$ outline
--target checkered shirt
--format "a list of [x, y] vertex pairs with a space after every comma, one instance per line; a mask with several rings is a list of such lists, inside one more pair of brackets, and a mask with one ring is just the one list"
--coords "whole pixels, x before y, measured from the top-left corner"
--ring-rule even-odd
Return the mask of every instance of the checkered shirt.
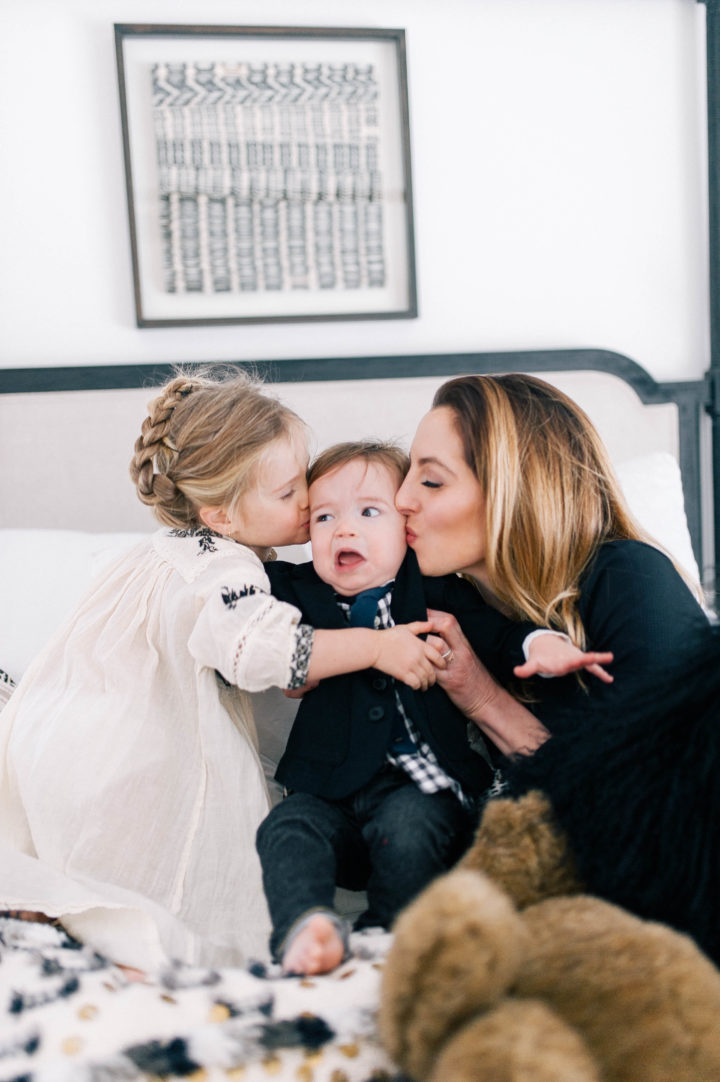
[[[424, 741], [404, 709], [397, 687], [395, 685], [395, 705], [403, 721], [409, 738], [415, 750], [411, 752], [394, 754], [388, 751], [386, 755], [388, 762], [406, 772], [422, 792], [429, 794], [449, 789], [467, 809], [472, 809], [475, 805], [474, 801], [465, 794], [460, 784], [443, 770], [429, 745]], [[389, 582], [386, 594], [379, 599], [377, 612], [374, 625], [376, 629], [395, 627], [391, 613], [392, 589], [393, 583]], [[350, 604], [338, 595], [338, 604], [349, 620]]]

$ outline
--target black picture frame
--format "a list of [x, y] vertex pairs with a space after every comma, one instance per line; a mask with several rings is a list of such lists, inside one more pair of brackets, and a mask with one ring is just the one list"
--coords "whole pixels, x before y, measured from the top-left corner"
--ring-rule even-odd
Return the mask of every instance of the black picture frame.
[[410, 318], [417, 316], [417, 301], [405, 33], [403, 29], [114, 24], [137, 326], [146, 327], [271, 322]]

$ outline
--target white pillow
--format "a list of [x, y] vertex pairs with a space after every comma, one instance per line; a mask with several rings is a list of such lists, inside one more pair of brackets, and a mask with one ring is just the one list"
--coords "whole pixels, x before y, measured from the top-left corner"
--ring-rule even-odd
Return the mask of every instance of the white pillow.
[[64, 530], [0, 529], [0, 567], [2, 571], [2, 604], [0, 608], [0, 665], [17, 683], [30, 662], [72, 610], [98, 571], [111, 559], [147, 535], [142, 533], [92, 533]]
[[667, 452], [656, 452], [625, 461], [616, 467], [616, 472], [630, 509], [644, 529], [696, 580], [700, 578], [696, 559], [694, 555], [685, 511], [680, 468], [674, 456]]

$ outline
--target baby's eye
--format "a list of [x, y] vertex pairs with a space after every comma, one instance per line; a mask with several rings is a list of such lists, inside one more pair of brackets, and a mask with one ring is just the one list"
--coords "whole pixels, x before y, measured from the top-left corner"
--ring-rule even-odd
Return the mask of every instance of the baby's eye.
[[364, 508], [361, 513], [363, 517], [377, 517], [380, 513], [379, 509], [375, 507], [370, 506]]
[[321, 523], [329, 521], [331, 517], [330, 513], [322, 513], [315, 516], [313, 521], [316, 523]]

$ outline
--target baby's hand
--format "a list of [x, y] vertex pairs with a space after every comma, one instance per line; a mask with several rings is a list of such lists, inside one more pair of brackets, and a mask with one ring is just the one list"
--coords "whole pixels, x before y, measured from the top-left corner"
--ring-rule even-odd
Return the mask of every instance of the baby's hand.
[[612, 683], [614, 678], [602, 667], [613, 662], [613, 654], [609, 652], [584, 652], [574, 645], [564, 636], [557, 634], [542, 634], [533, 638], [528, 650], [529, 660], [525, 663], [514, 668], [515, 675], [521, 678], [527, 678], [534, 675], [561, 676], [584, 669], [605, 683]]
[[406, 625], [400, 625], [380, 631], [377, 636], [378, 650], [373, 666], [416, 690], [425, 690], [435, 682], [436, 675], [435, 666], [445, 667], [436, 648], [416, 636], [430, 631], [431, 624], [418, 621]]

